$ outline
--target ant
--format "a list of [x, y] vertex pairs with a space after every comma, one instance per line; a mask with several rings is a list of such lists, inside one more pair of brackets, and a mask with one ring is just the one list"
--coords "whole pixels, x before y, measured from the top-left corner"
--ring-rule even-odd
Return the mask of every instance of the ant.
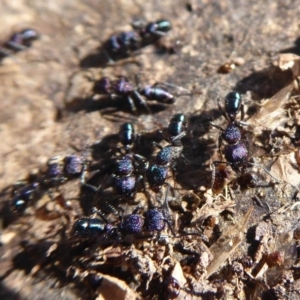
[[146, 174], [147, 180], [152, 190], [156, 191], [160, 190], [160, 188], [165, 182], [169, 171], [174, 165], [174, 161], [180, 157], [184, 157], [182, 153], [183, 147], [181, 140], [186, 134], [186, 122], [184, 114], [175, 114], [171, 119], [167, 131], [168, 135], [167, 138], [163, 132], [160, 132], [170, 144], [164, 147], [162, 147], [155, 143], [155, 145], [161, 149], [157, 154], [155, 158], [155, 162], [147, 166]]
[[[140, 213], [141, 207], [139, 206], [133, 210], [132, 214], [124, 216], [119, 215], [120, 223], [116, 226], [112, 225], [99, 209], [93, 208], [91, 213], [97, 214], [101, 219], [93, 217], [84, 217], [76, 220], [73, 226], [72, 231], [75, 236], [86, 237], [98, 237], [104, 235], [116, 238], [120, 241], [122, 236], [129, 235], [141, 235], [144, 231], [151, 232], [161, 232], [165, 227], [165, 223], [167, 223], [173, 235], [176, 236], [170, 224], [168, 211], [167, 196], [166, 196], [164, 205], [160, 208], [154, 207], [150, 208], [145, 212], [144, 216]], [[115, 208], [108, 206], [115, 212], [116, 212]], [[168, 194], [168, 190], [166, 194]]]
[[134, 31], [123, 32], [113, 35], [103, 44], [104, 52], [110, 63], [114, 62], [110, 56], [116, 59], [126, 57], [132, 52], [136, 51], [144, 47], [154, 43], [171, 30], [171, 23], [166, 20], [158, 20], [160, 21], [152, 22], [145, 24], [142, 22], [136, 22], [132, 24]]
[[[274, 179], [277, 181], [263, 166], [253, 163], [249, 161], [249, 153], [247, 145], [242, 139], [242, 126], [247, 126], [247, 123], [243, 122], [244, 114], [244, 106], [242, 102], [242, 96], [237, 92], [229, 92], [225, 98], [225, 112], [222, 108], [218, 100], [218, 106], [222, 114], [228, 122], [227, 127], [224, 129], [213, 123], [211, 123], [214, 127], [218, 128], [221, 132], [219, 136], [218, 149], [219, 147], [220, 156], [222, 157], [221, 147], [223, 140], [227, 143], [224, 148], [223, 151], [226, 162], [222, 161], [217, 161], [213, 162], [213, 182], [212, 186], [214, 185], [215, 177], [215, 165], [222, 164], [226, 164], [230, 166], [236, 173], [240, 174], [244, 174], [247, 167], [250, 166], [259, 166]], [[236, 120], [237, 114], [241, 111], [241, 120], [239, 121]]]
[[63, 183], [68, 180], [76, 177], [83, 174], [86, 168], [87, 164], [84, 160], [82, 156], [74, 154], [68, 155], [64, 157], [60, 156], [56, 156], [49, 159], [47, 165], [47, 169], [44, 175], [44, 180], [51, 185], [58, 185]]
[[[214, 127], [218, 128], [222, 132], [219, 136], [219, 143], [218, 141], [220, 156], [222, 157], [221, 147], [223, 139], [227, 144], [224, 149], [224, 155], [227, 162], [237, 173], [242, 173], [245, 169], [247, 165], [248, 159], [248, 150], [246, 144], [240, 140], [242, 140], [242, 134], [241, 125], [246, 125], [246, 123], [242, 122], [244, 115], [244, 106], [242, 102], [242, 96], [237, 92], [230, 92], [225, 98], [225, 112], [222, 108], [218, 100], [218, 106], [222, 114], [226, 119], [228, 123], [226, 130], [213, 123], [211, 123]], [[241, 110], [241, 121], [236, 121], [236, 116]]]
[[168, 197], [167, 197], [170, 187], [168, 185], [164, 199], [164, 203], [160, 203], [160, 206], [156, 207], [150, 204], [146, 210], [141, 206], [136, 207], [131, 213], [124, 216], [121, 212], [121, 209], [116, 210], [115, 208], [109, 205], [110, 208], [117, 217], [118, 215], [118, 220], [110, 221], [102, 212], [102, 211], [94, 207], [90, 216], [77, 219], [73, 224], [71, 231], [71, 235], [76, 238], [94, 242], [102, 246], [106, 245], [123, 243], [132, 245], [133, 239], [149, 239], [165, 237], [160, 233], [165, 229], [167, 225], [174, 238], [191, 235], [203, 236], [197, 233], [183, 233], [176, 235], [176, 234], [173, 228], [173, 222], [170, 215], [170, 210], [168, 204]]
[[[142, 215], [138, 213], [139, 207], [133, 211], [133, 213], [123, 217], [119, 215], [120, 221], [118, 225], [112, 225], [102, 213], [101, 211], [95, 208], [92, 209], [92, 213], [100, 217], [100, 218], [91, 217], [87, 217], [79, 218], [73, 225], [72, 231], [73, 235], [85, 238], [90, 238], [104, 236], [106, 240], [108, 238], [113, 239], [119, 242], [122, 240], [122, 235], [134, 235], [141, 234], [143, 230], [144, 226], [144, 219]], [[112, 210], [115, 211], [115, 209]]]
[[34, 180], [33, 182], [30, 182], [30, 180], [26, 181], [20, 181], [15, 184], [13, 189], [12, 196], [10, 200], [10, 209], [15, 213], [23, 213], [27, 207], [29, 203], [35, 199], [38, 194], [39, 188], [40, 187], [39, 182]]
[[166, 35], [171, 29], [171, 24], [169, 21], [165, 20], [160, 20], [155, 22], [151, 22], [145, 25], [143, 22], [135, 22], [132, 24], [133, 28], [137, 31], [142, 38], [142, 45], [140, 46], [144, 47], [150, 44], [154, 43], [162, 37]]
[[[124, 187], [128, 188], [130, 185], [128, 181], [134, 172], [140, 174], [145, 171], [144, 176], [140, 175], [139, 180], [143, 177], [146, 178], [150, 186], [153, 190], [159, 190], [160, 188], [165, 182], [169, 169], [174, 166], [174, 161], [179, 157], [183, 157], [182, 152], [183, 148], [181, 140], [186, 134], [186, 117], [182, 114], [175, 114], [171, 119], [166, 133], [159, 131], [165, 140], [169, 142], [169, 145], [163, 147], [155, 142], [151, 143], [161, 149], [156, 155], [155, 162], [151, 164], [145, 160], [146, 158], [138, 154], [125, 155], [117, 164], [116, 171], [113, 175], [114, 179], [114, 186], [116, 190], [119, 190], [120, 194], [125, 194]], [[138, 136], [134, 134], [132, 123], [125, 123], [121, 125], [119, 133], [120, 140], [128, 153], [130, 146], [132, 149], [133, 141], [136, 141]], [[134, 180], [131, 178], [132, 186], [131, 192], [135, 190], [133, 184]]]
[[120, 158], [110, 163], [113, 170], [110, 174], [106, 174], [102, 182], [99, 186], [93, 186], [95, 185], [85, 183], [85, 180], [83, 180], [82, 185], [90, 188], [96, 193], [94, 199], [96, 199], [97, 195], [102, 191], [110, 187], [114, 190], [114, 195], [110, 195], [108, 196], [104, 194], [101, 198], [104, 199], [104, 204], [105, 204], [111, 207], [107, 200], [109, 197], [109, 202], [116, 200], [130, 200], [134, 199], [134, 197], [139, 187], [139, 184], [142, 178], [140, 170], [144, 170], [144, 158], [137, 154], [131, 154], [127, 153]]
[[33, 41], [38, 39], [39, 38], [39, 34], [33, 29], [26, 29], [18, 33], [13, 34], [9, 40], [5, 43], [3, 47], [0, 47], [0, 59], [8, 56], [11, 54], [9, 50], [4, 49], [6, 48], [14, 52], [17, 52], [25, 50], [30, 47], [31, 47]]
[[[49, 195], [52, 199], [52, 195], [49, 189], [56, 187], [62, 184], [67, 181], [77, 177], [80, 175], [84, 174], [86, 166], [84, 161], [82, 157], [78, 155], [73, 154], [65, 157], [58, 156], [50, 158], [48, 161], [46, 171], [39, 174], [35, 176], [29, 176], [29, 179], [22, 181], [16, 183], [13, 189], [12, 196], [10, 202], [10, 206], [12, 211], [18, 213], [24, 212], [28, 205], [32, 202], [38, 199], [46, 190]], [[83, 185], [86, 183], [81, 180]]]
[[121, 77], [116, 80], [111, 80], [107, 77], [103, 77], [95, 83], [94, 89], [94, 93], [97, 94], [109, 95], [113, 98], [120, 98], [128, 101], [132, 112], [136, 112], [137, 108], [136, 107], [135, 102], [147, 109], [149, 113], [150, 111], [147, 102], [147, 100], [151, 101], [154, 100], [160, 103], [166, 104], [170, 104], [174, 103], [175, 99], [173, 94], [170, 93], [165, 89], [157, 85], [159, 84], [149, 85], [145, 87], [140, 87], [137, 78], [136, 79], [138, 84], [135, 86], [128, 81], [125, 77]]

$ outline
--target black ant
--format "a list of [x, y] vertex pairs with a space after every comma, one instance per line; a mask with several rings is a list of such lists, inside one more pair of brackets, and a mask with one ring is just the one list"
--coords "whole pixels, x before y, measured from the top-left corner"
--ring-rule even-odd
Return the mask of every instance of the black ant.
[[133, 28], [137, 31], [139, 32], [139, 34], [142, 38], [142, 46], [146, 46], [156, 41], [167, 34], [171, 29], [171, 24], [169, 21], [165, 20], [160, 20], [155, 22], [151, 22], [145, 25], [143, 22], [136, 22], [132, 24]]
[[68, 155], [64, 157], [60, 156], [56, 156], [49, 159], [47, 165], [47, 169], [44, 175], [44, 181], [49, 183], [51, 185], [58, 185], [66, 181], [77, 177], [83, 174], [87, 166], [87, 162], [85, 162], [82, 156], [75, 154], [71, 154], [73, 155]]
[[142, 215], [137, 212], [141, 207], [137, 207], [130, 215], [124, 216], [119, 215], [120, 221], [117, 225], [112, 225], [103, 214], [99, 209], [93, 208], [92, 211], [93, 214], [97, 214], [100, 218], [90, 217], [84, 217], [77, 220], [74, 222], [72, 230], [73, 235], [80, 237], [87, 238], [93, 238], [102, 236], [102, 239], [112, 239], [117, 242], [119, 242], [122, 240], [122, 236], [129, 235], [137, 235], [142, 233], [144, 226], [144, 219]]
[[147, 102], [148, 101], [154, 100], [160, 103], [166, 104], [170, 104], [174, 103], [174, 95], [169, 92], [165, 89], [158, 86], [158, 84], [151, 85], [144, 87], [135, 86], [128, 81], [125, 77], [121, 77], [116, 80], [111, 80], [107, 77], [103, 77], [95, 83], [94, 88], [94, 93], [97, 94], [109, 95], [113, 98], [120, 98], [126, 100], [130, 104], [131, 111], [135, 112], [137, 109], [135, 103], [136, 102], [145, 108], [150, 112]]
[[29, 179], [28, 181], [23, 181], [17, 182], [14, 186], [12, 194], [12, 198], [10, 200], [10, 209], [15, 213], [20, 213], [24, 212], [30, 202], [34, 200], [38, 194], [39, 188], [39, 182], [35, 181], [32, 182], [31, 183]]
[[100, 238], [100, 244], [113, 243], [128, 242], [133, 240], [127, 240], [127, 237], [142, 238], [152, 238], [156, 232], [160, 238], [161, 232], [165, 229], [167, 225], [174, 238], [185, 236], [193, 235], [202, 237], [202, 235], [197, 233], [181, 233], [177, 236], [174, 230], [170, 214], [170, 209], [168, 203], [168, 194], [170, 187], [168, 184], [164, 199], [164, 203], [157, 207], [149, 203], [148, 209], [144, 211], [143, 207], [139, 206], [134, 209], [131, 214], [125, 215], [125, 216], [121, 214], [119, 209], [117, 210], [109, 204], [109, 208], [113, 211], [113, 213], [119, 217], [119, 221], [113, 222], [109, 222], [105, 215], [97, 208], [92, 208], [92, 214], [97, 215], [97, 217], [93, 216], [80, 218], [73, 223], [72, 232], [73, 235], [81, 238], [88, 239]]
[[103, 45], [104, 52], [109, 62], [113, 62], [113, 58], [115, 59], [127, 57], [131, 54], [130, 53], [138, 50], [144, 47], [154, 43], [171, 30], [171, 25], [169, 21], [165, 20], [160, 20], [155, 22], [151, 22], [145, 25], [143, 22], [136, 22], [132, 24], [134, 31], [122, 32], [118, 34], [112, 35]]
[[[167, 201], [167, 196], [166, 197], [164, 205], [160, 208], [154, 207], [150, 208], [145, 212], [144, 216], [140, 213], [141, 207], [139, 206], [130, 214], [125, 216], [119, 215], [120, 221], [117, 226], [111, 224], [99, 209], [93, 208], [92, 212], [98, 215], [102, 219], [91, 217], [84, 217], [79, 219], [74, 223], [72, 231], [75, 236], [86, 237], [97, 237], [104, 234], [110, 237], [114, 236], [116, 238], [120, 241], [122, 236], [129, 235], [136, 235], [138, 236], [145, 232], [161, 232], [165, 227], [165, 223], [167, 223], [175, 237], [175, 234], [170, 224]], [[115, 208], [109, 205], [110, 209], [116, 212]]]
[[166, 195], [165, 193], [164, 201], [162, 204], [161, 202], [159, 207], [155, 207], [150, 202], [148, 209], [145, 213], [145, 227], [146, 231], [151, 233], [156, 232], [160, 233], [160, 232], [164, 230], [166, 226], [167, 225], [172, 234], [174, 238], [180, 238], [178, 237], [193, 235], [203, 237], [201, 234], [192, 232], [188, 233], [182, 233], [176, 234], [173, 228], [173, 222], [170, 213], [170, 208], [168, 203], [169, 199], [168, 198], [168, 194], [170, 189], [170, 185], [168, 184], [167, 183]]
[[[214, 186], [215, 174], [215, 165], [221, 164], [225, 164], [230, 165], [235, 172], [239, 174], [244, 174], [247, 167], [257, 165], [249, 161], [249, 154], [248, 147], [247, 143], [242, 140], [243, 135], [242, 131], [241, 126], [246, 126], [248, 123], [243, 122], [244, 114], [244, 106], [242, 102], [242, 96], [237, 92], [230, 92], [225, 98], [225, 112], [222, 108], [218, 100], [218, 105], [221, 112], [228, 122], [228, 126], [224, 129], [213, 123], [211, 123], [214, 127], [218, 128], [222, 132], [219, 136], [219, 148], [220, 156], [222, 157], [221, 145], [223, 140], [227, 143], [224, 148], [223, 152], [226, 162], [222, 161], [215, 161], [213, 164], [213, 184]], [[236, 120], [237, 114], [241, 111], [241, 120], [239, 121]], [[258, 166], [265, 170], [274, 180], [275, 178], [262, 166]]]
[[[41, 196], [47, 191], [52, 198], [52, 195], [49, 190], [52, 188], [57, 187], [67, 181], [82, 175], [85, 171], [86, 164], [81, 156], [73, 154], [65, 157], [57, 156], [52, 158], [48, 160], [46, 171], [40, 173], [35, 176], [30, 176], [28, 180], [22, 181], [16, 183], [12, 193], [12, 197], [10, 201], [10, 206], [12, 211], [15, 212], [20, 213], [24, 212], [28, 205], [32, 202], [36, 200]], [[83, 181], [82, 184], [86, 184]]]
[[11, 53], [10, 51], [15, 52], [17, 52], [25, 50], [30, 47], [31, 47], [33, 41], [38, 39], [39, 38], [39, 34], [33, 29], [26, 29], [18, 33], [13, 34], [9, 40], [1, 47], [0, 48], [0, 59], [8, 56], [12, 54]]
[[[224, 129], [212, 123], [212, 125], [223, 132], [219, 135], [219, 151], [222, 158], [221, 146], [223, 139], [227, 144], [224, 148], [224, 155], [228, 165], [230, 165], [235, 172], [239, 173], [243, 173], [248, 163], [248, 151], [247, 146], [242, 140], [242, 134], [241, 125], [246, 124], [242, 122], [244, 115], [244, 107], [242, 103], [242, 98], [240, 94], [236, 92], [230, 92], [225, 98], [225, 112], [221, 107], [219, 101], [218, 104], [219, 108], [225, 118], [228, 122], [226, 129]], [[241, 121], [236, 121], [236, 116], [241, 110]], [[215, 165], [222, 162], [214, 162]]]
[[147, 180], [150, 186], [154, 191], [158, 191], [165, 182], [169, 171], [174, 165], [174, 161], [180, 157], [184, 157], [182, 153], [183, 147], [181, 140], [186, 134], [186, 123], [184, 114], [176, 114], [171, 118], [170, 123], [168, 129], [168, 135], [166, 139], [170, 144], [162, 148], [162, 147], [156, 144], [156, 145], [162, 149], [157, 153], [154, 163], [150, 164], [147, 168], [146, 173]]
[[[100, 198], [104, 200], [103, 204], [111, 207], [110, 203], [114, 200], [129, 200], [129, 201], [133, 200], [135, 195], [139, 188], [139, 184], [142, 178], [141, 172], [145, 169], [144, 164], [144, 158], [136, 154], [132, 154], [128, 153], [117, 159], [109, 163], [112, 169], [111, 174], [106, 174], [103, 179], [101, 184], [98, 186], [86, 183], [83, 179], [82, 185], [90, 188], [96, 193], [94, 197], [94, 201], [97, 201], [97, 195], [101, 194]], [[111, 195], [109, 191], [109, 196], [104, 192], [108, 188], [112, 188], [115, 194]]]

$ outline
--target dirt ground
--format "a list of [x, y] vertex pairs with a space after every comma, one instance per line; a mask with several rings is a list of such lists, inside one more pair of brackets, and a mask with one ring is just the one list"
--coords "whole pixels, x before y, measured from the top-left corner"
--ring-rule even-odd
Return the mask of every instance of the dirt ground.
[[[32, 47], [2, 60], [0, 64], [0, 138], [3, 142], [0, 148], [0, 184], [3, 227], [0, 266], [0, 299], [96, 299], [109, 299], [105, 291], [89, 292], [82, 283], [65, 276], [65, 261], [53, 272], [48, 271], [49, 248], [56, 241], [51, 234], [59, 230], [60, 222], [40, 220], [32, 211], [12, 222], [6, 220], [6, 206], [10, 198], [9, 189], [14, 183], [27, 177], [29, 173], [44, 166], [50, 157], [82, 151], [116, 132], [122, 122], [134, 122], [138, 132], [151, 132], [167, 126], [172, 114], [183, 113], [189, 118], [189, 133], [185, 139], [185, 156], [194, 163], [189, 173], [185, 171], [177, 177], [181, 196], [192, 200], [184, 200], [188, 208], [180, 208], [188, 212], [191, 201], [195, 210], [191, 222], [218, 217], [218, 240], [212, 237], [198, 253], [207, 253], [209, 263], [203, 266], [199, 275], [183, 265], [184, 255], [174, 258], [166, 274], [180, 262], [185, 275], [189, 288], [182, 284], [178, 299], [300, 299], [299, 288], [298, 242], [297, 229], [299, 218], [299, 173], [294, 155], [298, 145], [298, 92], [294, 90], [292, 99], [284, 100], [296, 75], [290, 69], [283, 71], [276, 66], [280, 53], [300, 54], [299, 37], [299, 19], [300, 7], [298, 1], [157, 1], [121, 0], [53, 1], [49, 2], [22, 0], [9, 1], [1, 0], [1, 21], [0, 40], [4, 43], [13, 33], [26, 28], [35, 28], [42, 37], [33, 43]], [[280, 181], [277, 185], [265, 172], [258, 171], [263, 181], [272, 184], [241, 190], [229, 185], [221, 194], [227, 199], [212, 194], [207, 180], [211, 175], [210, 162], [219, 159], [217, 143], [219, 131], [210, 125], [211, 120], [222, 127], [227, 125], [217, 106], [218, 98], [223, 99], [231, 89], [243, 93], [243, 99], [257, 152], [252, 155]], [[114, 77], [122, 75], [133, 81], [137, 73], [143, 85], [166, 82], [178, 87], [170, 88], [176, 96], [176, 103], [165, 108], [153, 105], [151, 114], [143, 113], [136, 115], [125, 109], [119, 109], [99, 100], [91, 100], [93, 81], [103, 76]], [[172, 24], [172, 30], [163, 40], [165, 51], [150, 45], [126, 60], [121, 60], [112, 65], [107, 65], [97, 50], [108, 37], [117, 32], [131, 30], [130, 24], [137, 20], [153, 21], [167, 18]], [[150, 291], [154, 289], [155, 280], [136, 277], [144, 283], [137, 287], [118, 274], [104, 273], [127, 282], [124, 293], [116, 295], [114, 299], [165, 299], [171, 295], [163, 296], [145, 291], [150, 281]], [[278, 114], [269, 121], [268, 106], [265, 115], [256, 114], [262, 101], [271, 98], [278, 104]], [[78, 181], [61, 187], [67, 198], [78, 198], [80, 194]], [[111, 291], [124, 283], [115, 283], [109, 276], [103, 280], [107, 290]], [[246, 268], [245, 258], [250, 256], [254, 264]], [[276, 254], [284, 256], [284, 262], [277, 262]], [[78, 202], [74, 201], [75, 211], [81, 211]], [[275, 130], [271, 142], [269, 135]], [[68, 229], [67, 220], [62, 224]]]

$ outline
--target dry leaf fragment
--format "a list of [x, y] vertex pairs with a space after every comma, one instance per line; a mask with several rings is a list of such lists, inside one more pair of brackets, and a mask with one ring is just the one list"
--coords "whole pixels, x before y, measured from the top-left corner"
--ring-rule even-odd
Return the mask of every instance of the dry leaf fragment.
[[293, 83], [290, 84], [278, 91], [274, 96], [267, 100], [262, 103], [260, 108], [257, 113], [256, 113], [246, 122], [250, 125], [252, 125], [255, 134], [261, 134], [263, 130], [267, 129], [273, 131], [282, 123], [284, 123], [287, 119], [287, 117], [284, 117], [285, 111], [284, 106], [290, 98], [291, 93], [293, 89]]
[[228, 228], [220, 237], [217, 242], [210, 247], [211, 252], [215, 258], [212, 262], [207, 269], [207, 277], [211, 276], [212, 274], [216, 272], [223, 263], [233, 254], [235, 250], [241, 243], [245, 237], [244, 231], [246, 228], [252, 212], [253, 211], [253, 207], [248, 210], [248, 211], [242, 219], [234, 225], [228, 227]]
[[283, 71], [290, 69], [292, 70], [293, 74], [294, 77], [298, 77], [300, 74], [300, 56], [297, 55], [292, 53], [282, 53], [284, 54], [280, 54], [278, 60], [278, 67]]
[[299, 171], [293, 166], [296, 165], [294, 152], [291, 152], [291, 153], [284, 155], [279, 156], [278, 158], [272, 166], [271, 171], [270, 169], [271, 174], [280, 180], [289, 184], [296, 187], [299, 186], [300, 182], [300, 176]]
[[102, 274], [103, 282], [102, 280], [101, 286], [99, 289], [99, 294], [96, 300], [108, 300], [112, 299], [117, 300], [131, 300], [140, 299], [136, 293], [132, 290], [129, 287], [125, 282], [121, 280], [111, 276]]
[[177, 298], [179, 295], [181, 291], [181, 289], [186, 283], [187, 282], [184, 276], [183, 271], [179, 262], [176, 262], [176, 263], [168, 279], [167, 280], [167, 291], [169, 298]]

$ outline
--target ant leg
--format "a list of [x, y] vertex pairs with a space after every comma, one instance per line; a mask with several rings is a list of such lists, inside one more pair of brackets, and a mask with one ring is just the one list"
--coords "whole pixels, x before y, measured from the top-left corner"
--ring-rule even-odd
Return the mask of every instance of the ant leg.
[[[168, 200], [168, 195], [170, 191], [171, 187], [171, 185], [169, 183], [165, 182], [164, 185], [167, 186], [166, 194], [165, 197], [164, 206], [167, 211], [169, 211], [169, 206], [168, 202], [167, 198]], [[175, 194], [174, 191], [175, 190], [172, 190], [173, 198]]]
[[98, 209], [94, 207], [91, 209], [91, 214], [97, 214], [104, 222], [109, 223], [107, 219], [103, 213]]
[[139, 152], [139, 147], [141, 146], [142, 134], [138, 133], [135, 135], [135, 140], [131, 149], [133, 149], [137, 152]]
[[127, 98], [131, 111], [135, 112], [136, 114], [137, 109], [132, 98], [129, 96]]
[[121, 220], [123, 213], [124, 215], [124, 209], [120, 207], [116, 208], [110, 204], [106, 201], [106, 203], [105, 203], [108, 207], [113, 213], [113, 215], [114, 213], [117, 217], [118, 215]]
[[13, 189], [18, 189], [22, 187], [27, 185], [29, 183], [25, 180], [21, 180], [16, 182], [13, 184]]
[[211, 125], [216, 128], [223, 132], [224, 132], [224, 129], [218, 125], [217, 126], [214, 122], [210, 122], [210, 126]]
[[97, 193], [99, 188], [99, 186], [97, 189], [97, 187], [90, 184], [86, 183], [86, 178], [85, 176], [88, 171], [87, 170], [87, 165], [85, 164], [83, 168], [83, 170], [80, 177], [80, 184], [83, 186], [93, 190], [93, 191]]
[[171, 139], [167, 137], [167, 135], [162, 131], [164, 130], [159, 130], [158, 132], [164, 139], [170, 143], [176, 142], [177, 141], [182, 139], [180, 138], [183, 138], [186, 134], [186, 132], [184, 131], [177, 135], [178, 136], [171, 137]]
[[280, 180], [278, 179], [274, 176], [263, 166], [259, 164], [248, 162], [246, 163], [252, 166], [253, 166], [263, 169], [272, 179], [273, 177], [273, 181], [274, 179], [276, 183], [280, 183]]
[[158, 132], [162, 137], [164, 140], [170, 142], [168, 137], [164, 132], [163, 130], [159, 130]]
[[0, 49], [0, 59], [2, 59], [11, 55], [11, 53], [3, 48], [1, 46]]
[[95, 202], [98, 195], [102, 189], [104, 184], [102, 183], [106, 182], [107, 178], [108, 178], [108, 174], [107, 173], [104, 177], [104, 178], [101, 183], [95, 191], [96, 192], [94, 198], [93, 197], [93, 201], [92, 204], [93, 202], [93, 206]]
[[154, 141], [151, 142], [151, 143], [153, 147], [157, 147], [158, 149], [162, 150], [163, 148], [161, 145]]
[[158, 37], [163, 37], [167, 35], [167, 33], [162, 31], [156, 30], [152, 31], [151, 33]]
[[[222, 153], [221, 149], [222, 143], [223, 137], [222, 139], [222, 134], [219, 134], [218, 141], [218, 148], [221, 160], [222, 158]], [[214, 127], [218, 129], [222, 132], [224, 132], [224, 129], [217, 125], [212, 122], [209, 123]]]
[[107, 60], [107, 64], [109, 65], [113, 65], [115, 62], [109, 55], [107, 51], [105, 50], [103, 50], [103, 53]]
[[221, 134], [219, 134], [218, 143], [218, 148], [220, 157], [222, 160], [222, 153], [221, 148], [223, 139]]
[[171, 141], [174, 142], [175, 142], [182, 139], [186, 134], [186, 132], [184, 131], [182, 132], [176, 136], [171, 138]]
[[142, 20], [137, 20], [139, 21], [135, 21], [131, 23], [132, 28], [135, 30], [139, 30], [143, 29], [146, 25], [146, 22]]
[[148, 113], [151, 114], [151, 111], [147, 103], [143, 98], [139, 92], [137, 91], [133, 91], [133, 94], [134, 96], [145, 109], [147, 109]]
[[239, 121], [243, 121], [245, 114], [244, 104], [242, 102], [241, 107], [241, 120]]
[[221, 113], [225, 118], [229, 123], [230, 121], [230, 120], [227, 115], [223, 108], [222, 107], [220, 103], [220, 98], [218, 98], [217, 103], [218, 103], [218, 107], [221, 112]]
[[132, 212], [132, 214], [136, 214], [142, 210], [143, 208], [143, 206], [142, 205], [138, 205]]
[[138, 73], [134, 75], [135, 79], [135, 83], [138, 89], [142, 88], [141, 87], [140, 79], [138, 78], [140, 78]]
[[192, 92], [189, 90], [183, 87], [179, 86], [176, 85], [171, 83], [165, 82], [156, 82], [151, 86], [154, 87], [158, 85], [161, 85], [162, 86], [175, 88], [182, 92], [183, 91], [187, 92], [185, 93], [187, 94], [181, 94], [180, 92], [180, 95], [192, 95]]
[[211, 190], [213, 190], [214, 184], [215, 183], [216, 171], [215, 164], [213, 164], [215, 163], [211, 164], [212, 172], [212, 177], [211, 186]]
[[231, 166], [232, 165], [228, 162], [224, 161], [215, 161], [211, 164], [216, 165], [223, 164]]
[[173, 228], [172, 227], [172, 226], [169, 221], [170, 220], [165, 219], [164, 220], [167, 224], [173, 236], [176, 237], [176, 234]]
[[6, 46], [12, 49], [12, 50], [17, 52], [18, 51], [22, 51], [27, 49], [29, 48], [25, 46], [15, 42], [11, 41], [10, 41], [6, 43]]
[[164, 220], [167, 224], [173, 236], [176, 237], [176, 234], [172, 226], [172, 225], [167, 218], [168, 216], [169, 215], [165, 215], [169, 213], [169, 209], [168, 200], [167, 201], [169, 191], [171, 187], [169, 183], [164, 183], [167, 187], [165, 198], [164, 204], [163, 205], [164, 207], [162, 211], [165, 218]]
[[212, 172], [212, 180], [211, 189], [213, 189], [213, 186], [215, 182], [215, 174], [216, 174], [215, 170], [215, 166], [218, 165], [222, 164], [229, 165], [230, 167], [230, 163], [223, 161], [215, 161], [211, 164]]
[[147, 163], [147, 159], [143, 156], [139, 154], [133, 154], [133, 157], [139, 164], [140, 162], [144, 164], [145, 167], [148, 167]]

